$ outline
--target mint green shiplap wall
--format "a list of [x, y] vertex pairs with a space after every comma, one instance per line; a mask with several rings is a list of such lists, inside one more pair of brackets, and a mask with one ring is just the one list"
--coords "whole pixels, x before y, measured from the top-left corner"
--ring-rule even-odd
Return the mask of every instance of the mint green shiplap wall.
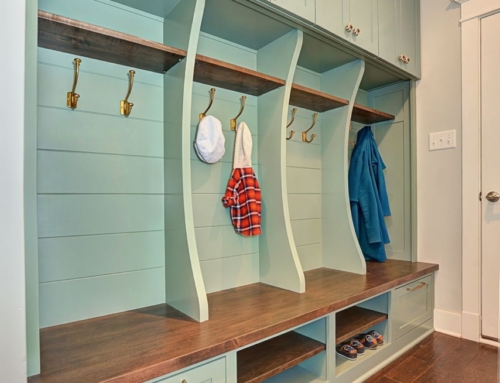
[[[81, 95], [77, 110], [66, 109], [66, 93], [71, 89], [73, 78], [73, 55], [39, 48], [38, 69], [38, 231], [40, 290], [40, 328], [165, 302], [164, 256], [163, 101], [163, 75], [137, 70], [134, 86], [130, 99], [135, 105], [129, 118], [119, 115], [119, 104], [127, 92], [129, 68], [82, 57], [77, 93]], [[40, 1], [40, 8], [45, 10], [152, 39], [162, 40], [162, 23], [107, 4], [103, 1], [86, 0], [69, 5], [61, 1]]]
[[[213, 292], [257, 282], [259, 281], [259, 237], [244, 237], [234, 232], [228, 210], [223, 207], [221, 199], [225, 192], [232, 169], [235, 133], [230, 130], [230, 119], [236, 116], [240, 110], [242, 94], [216, 87], [215, 100], [209, 113], [220, 120], [225, 138], [225, 153], [221, 161], [215, 164], [207, 164], [199, 160], [192, 146], [191, 153], [193, 205], [196, 239], [205, 286], [207, 293]], [[217, 58], [256, 70], [256, 52], [248, 48], [202, 33], [199, 43], [198, 53]], [[258, 177], [258, 118], [257, 97], [247, 95], [245, 110], [238, 120], [246, 122], [252, 134], [253, 145], [252, 158], [253, 167]], [[194, 141], [200, 113], [206, 109], [209, 103], [209, 91], [212, 86], [198, 83], [194, 83], [194, 88], [191, 115], [191, 136]]]

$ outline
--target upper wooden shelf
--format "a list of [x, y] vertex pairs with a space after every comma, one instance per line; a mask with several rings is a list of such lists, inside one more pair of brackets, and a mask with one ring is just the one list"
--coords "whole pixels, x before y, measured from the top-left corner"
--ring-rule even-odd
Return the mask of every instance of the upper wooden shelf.
[[29, 379], [29, 383], [106, 382], [118, 382], [137, 383], [167, 374], [286, 331], [318, 318], [427, 275], [437, 270], [437, 265], [415, 262], [388, 260], [384, 263], [368, 262], [366, 276], [323, 268], [306, 272], [307, 292], [299, 294], [259, 283], [209, 294], [210, 319], [202, 324], [192, 320], [169, 306], [164, 304], [42, 329], [40, 335], [42, 358], [42, 374]]
[[318, 112], [323, 112], [348, 105], [349, 103], [347, 100], [325, 93], [293, 83], [292, 86], [290, 98], [290, 105], [299, 107]]
[[237, 353], [237, 383], [259, 383], [292, 367], [311, 357], [320, 353], [326, 349], [325, 344], [317, 341], [305, 336], [292, 331], [245, 349]]
[[38, 45], [41, 47], [101, 60], [159, 73], [163, 73], [175, 65], [186, 56], [186, 51], [123, 33], [42, 11], [38, 11]]
[[358, 123], [367, 124], [371, 124], [385, 121], [394, 120], [396, 116], [381, 111], [358, 104], [354, 104], [351, 120]]
[[355, 306], [341, 311], [336, 314], [336, 344], [346, 341], [381, 322], [388, 319], [388, 315], [387, 314]]
[[[38, 11], [39, 24], [38, 45], [41, 47], [74, 54], [159, 73], [164, 73], [186, 57], [186, 51], [162, 44], [61, 16], [42, 11]], [[284, 80], [255, 71], [197, 54], [195, 68], [194, 81], [248, 94], [258, 96], [284, 85]]]

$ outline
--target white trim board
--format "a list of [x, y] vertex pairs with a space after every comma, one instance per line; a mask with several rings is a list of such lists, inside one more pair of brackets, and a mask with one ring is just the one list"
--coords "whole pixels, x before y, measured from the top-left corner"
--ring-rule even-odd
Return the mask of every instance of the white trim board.
[[462, 337], [462, 314], [458, 313], [435, 309], [434, 312], [434, 329], [438, 332], [457, 337]]

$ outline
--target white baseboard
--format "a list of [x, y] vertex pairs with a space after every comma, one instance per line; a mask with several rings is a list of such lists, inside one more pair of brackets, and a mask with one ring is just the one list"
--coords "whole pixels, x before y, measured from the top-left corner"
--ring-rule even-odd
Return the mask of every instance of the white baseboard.
[[462, 315], [459, 313], [444, 311], [445, 310], [434, 309], [434, 326], [436, 331], [442, 333], [453, 336], [458, 337], [462, 337]]
[[480, 340], [480, 315], [474, 313], [462, 312], [462, 337], [469, 340], [477, 342], [481, 341]]

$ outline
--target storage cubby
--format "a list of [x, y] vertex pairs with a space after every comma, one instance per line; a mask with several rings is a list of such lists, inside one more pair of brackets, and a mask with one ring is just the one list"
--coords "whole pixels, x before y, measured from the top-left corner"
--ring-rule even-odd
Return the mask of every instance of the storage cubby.
[[237, 352], [237, 359], [238, 383], [281, 382], [309, 383], [314, 382], [322, 382], [326, 381], [327, 347], [327, 319], [323, 318], [292, 331], [275, 337]]
[[336, 347], [347, 341], [360, 335], [375, 330], [384, 337], [384, 344], [375, 350], [366, 349], [363, 356], [358, 356], [355, 361], [351, 361], [336, 353], [336, 376], [339, 376], [353, 368], [363, 369], [362, 364], [381, 351], [390, 346], [391, 342], [389, 328], [389, 308], [390, 294], [386, 293], [363, 302], [359, 304], [337, 312], [335, 315], [335, 341]]

